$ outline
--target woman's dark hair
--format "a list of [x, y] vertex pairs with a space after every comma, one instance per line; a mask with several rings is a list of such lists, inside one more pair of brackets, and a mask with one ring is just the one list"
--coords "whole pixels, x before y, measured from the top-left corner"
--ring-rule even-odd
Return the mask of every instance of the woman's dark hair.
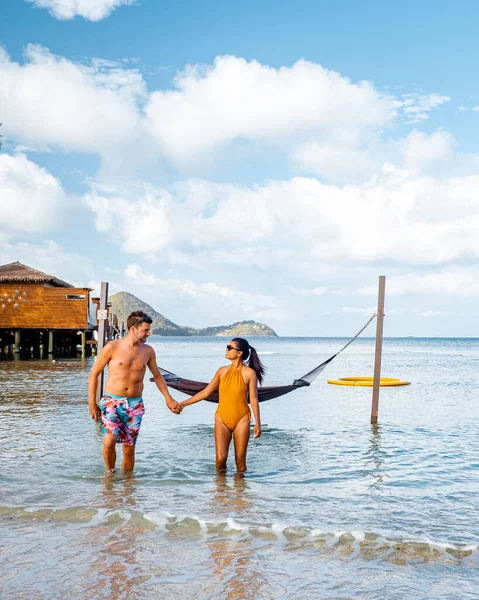
[[151, 325], [153, 321], [152, 318], [142, 311], [133, 311], [128, 317], [127, 321], [127, 325], [128, 331], [132, 327], [138, 327], [144, 322]]
[[248, 341], [242, 338], [233, 338], [232, 340], [238, 347], [242, 351], [243, 357], [243, 361], [251, 368], [255, 371], [259, 384], [261, 385], [263, 380], [263, 376], [265, 372], [265, 368], [261, 362], [256, 351], [248, 342]]

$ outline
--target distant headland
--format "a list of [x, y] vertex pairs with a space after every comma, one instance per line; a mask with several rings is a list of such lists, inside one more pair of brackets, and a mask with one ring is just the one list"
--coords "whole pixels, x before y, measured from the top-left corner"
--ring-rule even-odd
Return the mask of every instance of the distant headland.
[[109, 297], [109, 301], [111, 305], [110, 313], [116, 315], [119, 323], [126, 322], [128, 315], [135, 310], [142, 310], [152, 317], [153, 321], [152, 326], [152, 333], [156, 335], [167, 336], [215, 336], [236, 337], [259, 336], [272, 336], [277, 337], [275, 331], [267, 325], [250, 320], [238, 322], [228, 325], [215, 326], [199, 329], [186, 326], [181, 326], [176, 324], [155, 310], [147, 303], [130, 293], [121, 291]]

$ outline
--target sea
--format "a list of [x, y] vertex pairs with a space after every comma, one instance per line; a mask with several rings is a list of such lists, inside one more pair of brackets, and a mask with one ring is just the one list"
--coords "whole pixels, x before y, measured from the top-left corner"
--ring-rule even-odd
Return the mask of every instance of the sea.
[[[243, 477], [236, 474], [232, 447], [226, 476], [215, 473], [213, 427], [215, 404], [202, 401], [175, 415], [168, 411], [156, 386], [145, 377], [144, 395], [146, 412], [138, 442], [135, 473], [105, 477], [101, 433], [88, 414], [87, 377], [95, 358], [2, 361], [0, 367], [0, 597], [4, 600], [96, 599], [221, 599], [450, 600], [479, 598], [479, 339], [385, 338], [383, 346], [382, 375], [411, 382], [409, 386], [380, 388], [378, 425], [370, 425], [372, 388], [330, 385], [328, 379], [373, 375], [374, 338], [360, 338], [334, 359], [310, 386], [261, 404], [262, 437], [250, 440], [247, 474]], [[337, 352], [347, 340], [339, 338], [250, 338], [267, 369], [265, 385], [289, 384]], [[174, 338], [150, 337], [161, 367], [187, 378], [208, 382], [224, 361], [226, 338]]]

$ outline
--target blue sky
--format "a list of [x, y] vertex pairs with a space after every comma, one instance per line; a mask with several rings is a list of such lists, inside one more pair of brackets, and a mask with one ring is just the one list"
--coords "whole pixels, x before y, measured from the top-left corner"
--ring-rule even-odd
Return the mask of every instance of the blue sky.
[[0, 160], [0, 264], [17, 260], [83, 286], [109, 281], [113, 292], [127, 289], [179, 324], [205, 326], [251, 318], [268, 323], [283, 335], [350, 335], [375, 311], [377, 276], [387, 275], [385, 335], [478, 336], [478, 300], [479, 158], [479, 83], [474, 75], [479, 53], [477, 38], [479, 7], [476, 2], [275, 2], [209, 3], [139, 0], [3, 0], [0, 67], [0, 117], [4, 142]]

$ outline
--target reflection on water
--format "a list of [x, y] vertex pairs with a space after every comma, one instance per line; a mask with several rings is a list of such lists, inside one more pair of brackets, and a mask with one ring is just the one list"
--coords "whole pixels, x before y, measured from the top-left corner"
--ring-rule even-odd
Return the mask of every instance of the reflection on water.
[[383, 467], [384, 461], [383, 456], [383, 452], [381, 448], [381, 426], [378, 424], [371, 424], [371, 428], [370, 443], [367, 451], [365, 455], [365, 469], [363, 472], [363, 476], [371, 478], [370, 488], [372, 493], [384, 491], [381, 485], [388, 476], [384, 471]]
[[141, 539], [145, 533], [145, 527], [138, 524], [133, 516], [137, 511], [136, 491], [139, 481], [131, 474], [119, 478], [105, 477], [100, 496], [95, 503], [111, 514], [106, 523], [88, 529], [88, 534], [85, 540], [86, 546], [97, 549], [91, 565], [95, 575], [92, 579], [92, 584], [89, 589], [95, 598], [110, 595], [115, 598], [129, 598], [132, 591], [140, 584], [148, 580], [149, 576], [143, 573], [137, 557], [137, 549], [141, 544]]
[[[220, 597], [233, 600], [240, 598], [245, 599], [262, 597], [262, 589], [267, 579], [262, 572], [255, 548], [247, 544], [242, 544], [220, 531], [218, 537], [208, 542], [210, 557], [214, 563], [213, 574], [218, 583], [218, 590]], [[217, 515], [220, 521], [232, 514], [238, 515], [247, 522], [250, 518], [253, 507], [253, 499], [249, 490], [246, 476], [236, 473], [231, 482], [223, 473], [216, 477], [210, 500], [211, 513]], [[234, 521], [229, 520], [229, 533], [236, 531]]]
[[250, 516], [250, 512], [253, 507], [253, 498], [250, 491], [246, 475], [237, 472], [232, 478], [232, 482], [225, 474], [217, 474], [215, 481], [215, 485], [211, 492], [210, 505], [211, 514], [215, 514], [219, 517], [231, 514], [240, 514], [246, 518]]

